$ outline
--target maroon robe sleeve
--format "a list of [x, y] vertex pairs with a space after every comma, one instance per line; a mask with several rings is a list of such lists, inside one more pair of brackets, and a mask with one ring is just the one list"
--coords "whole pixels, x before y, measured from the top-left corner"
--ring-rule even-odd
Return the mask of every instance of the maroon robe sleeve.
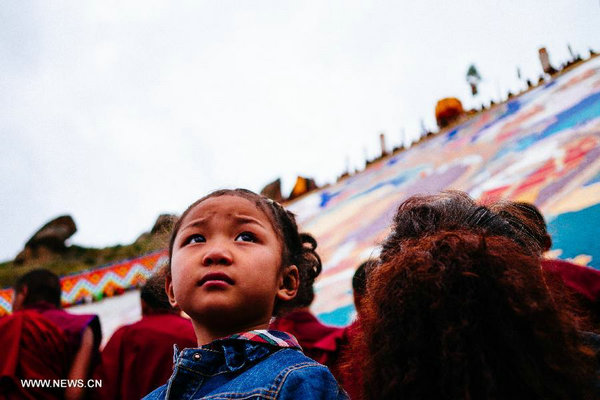
[[74, 355], [79, 349], [83, 332], [89, 326], [94, 336], [94, 347], [96, 352], [98, 350], [102, 336], [100, 324], [98, 316], [94, 314], [74, 314], [67, 312], [62, 309], [46, 307], [42, 308], [43, 305], [38, 305], [38, 307], [32, 309], [37, 311], [61, 329], [65, 334], [67, 338], [69, 346]]
[[0, 357], [0, 378], [4, 384], [6, 379], [11, 380], [17, 377], [20, 344], [23, 326], [23, 319], [21, 315], [14, 314], [0, 319], [0, 344], [2, 347], [2, 357]]
[[0, 358], [0, 392], [8, 398], [43, 399], [58, 399], [64, 396], [64, 388], [26, 388], [21, 386], [21, 379], [66, 379], [69, 371], [69, 357], [66, 338], [63, 332], [50, 321], [34, 312], [28, 311], [21, 311], [0, 320], [0, 343], [10, 345], [6, 352], [7, 356]]

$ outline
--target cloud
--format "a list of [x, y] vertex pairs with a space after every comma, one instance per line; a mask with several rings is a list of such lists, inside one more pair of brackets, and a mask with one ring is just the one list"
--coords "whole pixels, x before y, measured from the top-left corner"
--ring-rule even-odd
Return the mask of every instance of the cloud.
[[[162, 212], [181, 212], [191, 201], [216, 188], [241, 186], [256, 190], [281, 175], [285, 191], [291, 190], [296, 175], [314, 176], [320, 184], [332, 181], [346, 166], [363, 167], [365, 149], [370, 158], [378, 152], [378, 133], [385, 131], [390, 147], [400, 142], [402, 128], [413, 138], [419, 133], [421, 117], [433, 128], [433, 108], [438, 97], [459, 96], [470, 106], [523, 85], [515, 79], [517, 64], [529, 78], [539, 73], [537, 46], [548, 45], [554, 62], [564, 59], [568, 40], [579, 52], [600, 43], [591, 41], [598, 15], [597, 3], [575, 7], [561, 0], [552, 7], [538, 1], [519, 6], [489, 1], [447, 3], [428, 1], [415, 3], [342, 1], [312, 2], [263, 1], [248, 3], [230, 2], [62, 2], [11, 3], [0, 9], [0, 131], [4, 142], [0, 149], [2, 218], [0, 259], [13, 258], [31, 234], [46, 221], [62, 213], [72, 214], [80, 228], [73, 242], [97, 246], [133, 241]], [[463, 75], [471, 62], [475, 62], [484, 79], [480, 98], [472, 101]], [[564, 22], [549, 19], [555, 6], [562, 10]], [[583, 21], [573, 27], [572, 20]]]

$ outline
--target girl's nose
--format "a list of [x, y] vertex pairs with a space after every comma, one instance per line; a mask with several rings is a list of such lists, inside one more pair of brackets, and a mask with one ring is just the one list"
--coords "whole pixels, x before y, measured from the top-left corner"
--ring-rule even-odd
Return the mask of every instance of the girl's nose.
[[223, 265], [227, 266], [232, 264], [232, 257], [230, 252], [226, 248], [222, 246], [214, 246], [206, 252], [202, 259], [202, 266]]

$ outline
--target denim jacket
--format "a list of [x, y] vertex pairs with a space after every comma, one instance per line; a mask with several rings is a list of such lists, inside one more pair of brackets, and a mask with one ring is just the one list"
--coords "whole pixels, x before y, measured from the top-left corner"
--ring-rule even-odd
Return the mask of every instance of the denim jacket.
[[295, 339], [287, 333], [276, 331], [258, 330], [230, 336], [198, 348], [189, 348], [179, 352], [175, 349], [173, 374], [167, 383], [146, 396], [144, 400], [167, 399], [300, 399], [304, 400], [323, 399], [348, 399], [346, 395], [327, 368], [304, 355]]

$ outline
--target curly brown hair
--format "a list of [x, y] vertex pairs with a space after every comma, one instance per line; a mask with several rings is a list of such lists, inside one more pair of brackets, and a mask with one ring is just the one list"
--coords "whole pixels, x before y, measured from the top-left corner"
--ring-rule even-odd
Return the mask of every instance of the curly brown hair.
[[541, 272], [539, 257], [526, 241], [503, 219], [485, 207], [477, 205], [466, 195], [456, 191], [434, 196], [422, 196], [409, 199], [400, 206], [391, 234], [383, 245], [380, 264], [370, 272], [361, 320], [363, 331], [353, 345], [356, 352], [364, 355], [363, 373], [365, 394], [367, 399], [494, 399], [517, 398], [540, 399], [574, 399], [591, 398], [591, 386], [595, 380], [592, 352], [580, 343], [578, 335], [565, 313], [558, 309], [549, 292]]
[[[565, 269], [553, 267], [552, 263], [542, 262], [542, 272], [554, 298], [561, 308], [569, 312], [573, 321], [580, 330], [600, 332], [600, 302], [589, 298], [577, 290], [577, 286], [573, 286], [563, 279]], [[552, 239], [547, 230], [547, 226], [542, 213], [534, 204], [523, 202], [515, 202], [504, 200], [491, 205], [490, 208], [509, 223], [521, 236], [529, 239], [538, 244], [538, 251], [541, 255], [552, 247]], [[582, 268], [581, 272], [589, 274], [588, 279], [597, 279], [591, 269]]]
[[389, 253], [394, 254], [404, 241], [410, 238], [417, 238], [443, 230], [466, 229], [471, 229], [495, 235], [507, 237], [519, 244], [524, 250], [538, 252], [538, 243], [526, 236], [519, 233], [506, 219], [499, 216], [488, 207], [478, 204], [466, 193], [454, 190], [450, 190], [431, 195], [416, 195], [410, 197], [400, 204], [393, 221], [393, 229], [382, 245], [380, 259], [384, 261]]
[[491, 210], [495, 212], [509, 223], [517, 232], [538, 244], [540, 254], [549, 250], [552, 246], [552, 240], [547, 231], [547, 227], [543, 216], [540, 210], [533, 204], [525, 202], [516, 202], [505, 200], [490, 205]]

